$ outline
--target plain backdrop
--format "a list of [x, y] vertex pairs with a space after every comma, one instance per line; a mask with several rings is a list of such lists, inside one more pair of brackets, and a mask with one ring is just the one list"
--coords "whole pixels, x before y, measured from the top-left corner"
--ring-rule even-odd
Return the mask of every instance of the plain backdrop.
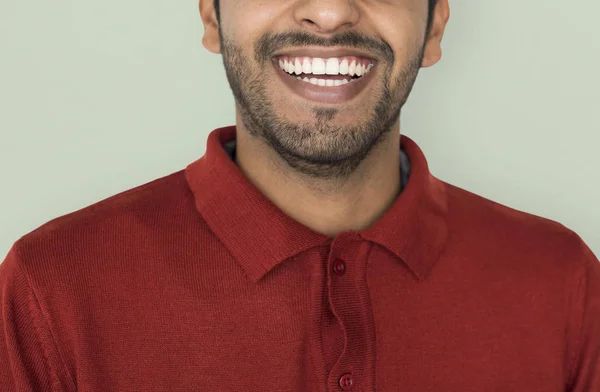
[[[202, 28], [195, 1], [189, 0], [51, 0], [0, 0], [0, 254], [2, 259], [15, 240], [49, 220], [181, 169], [204, 153], [207, 134], [216, 127], [234, 124], [234, 104], [219, 56], [208, 53], [201, 45]], [[402, 131], [420, 144], [436, 177], [511, 207], [555, 220], [576, 231], [596, 253], [600, 256], [600, 46], [597, 21], [600, 5], [596, 0], [451, 0], [451, 17], [443, 43], [445, 56], [438, 65], [421, 71], [411, 97], [402, 113]]]

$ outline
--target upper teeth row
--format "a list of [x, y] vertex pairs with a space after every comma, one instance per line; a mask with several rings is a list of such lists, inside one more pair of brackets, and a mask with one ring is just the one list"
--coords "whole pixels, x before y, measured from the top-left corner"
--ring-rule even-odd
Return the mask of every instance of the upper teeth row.
[[279, 58], [279, 67], [287, 73], [296, 75], [305, 74], [321, 75], [325, 74], [330, 75], [340, 75], [361, 76], [369, 72], [374, 65], [367, 60], [362, 61], [360, 60], [344, 58], [330, 58], [326, 59], [320, 58]]

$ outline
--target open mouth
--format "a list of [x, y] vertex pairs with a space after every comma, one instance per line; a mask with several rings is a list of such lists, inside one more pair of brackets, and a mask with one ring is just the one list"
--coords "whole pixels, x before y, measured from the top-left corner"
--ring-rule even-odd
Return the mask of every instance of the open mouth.
[[274, 57], [272, 62], [281, 81], [295, 93], [304, 98], [324, 104], [337, 104], [346, 103], [353, 99], [366, 89], [375, 74], [374, 69], [378, 65], [375, 60], [364, 57], [357, 56], [311, 57], [304, 54], [296, 56], [284, 55]]
[[352, 56], [326, 58], [310, 57], [300, 57], [280, 56], [277, 60], [280, 69], [299, 80], [315, 85], [325, 87], [335, 87], [350, 83], [359, 79], [370, 72], [374, 65], [373, 61], [369, 59]]

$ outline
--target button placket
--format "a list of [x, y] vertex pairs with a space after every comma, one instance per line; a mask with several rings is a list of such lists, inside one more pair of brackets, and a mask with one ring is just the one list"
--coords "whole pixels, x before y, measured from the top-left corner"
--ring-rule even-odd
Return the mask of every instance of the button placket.
[[344, 349], [336, 364], [330, 371], [328, 383], [330, 391], [366, 391], [375, 386], [375, 346], [374, 325], [366, 277], [366, 268], [370, 252], [372, 248], [370, 243], [361, 240], [359, 236], [354, 234], [343, 235], [337, 238], [330, 250], [329, 273], [329, 299], [332, 310], [340, 322], [345, 341]]

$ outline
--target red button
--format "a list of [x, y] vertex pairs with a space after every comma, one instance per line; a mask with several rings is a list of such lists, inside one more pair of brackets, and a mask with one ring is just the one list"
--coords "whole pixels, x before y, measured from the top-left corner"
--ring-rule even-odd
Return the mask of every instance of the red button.
[[336, 274], [340, 276], [344, 275], [346, 268], [346, 266], [343, 260], [339, 259], [335, 259], [333, 263], [333, 270]]
[[354, 379], [352, 374], [344, 374], [340, 379], [339, 383], [342, 390], [347, 391], [352, 389], [354, 385]]

